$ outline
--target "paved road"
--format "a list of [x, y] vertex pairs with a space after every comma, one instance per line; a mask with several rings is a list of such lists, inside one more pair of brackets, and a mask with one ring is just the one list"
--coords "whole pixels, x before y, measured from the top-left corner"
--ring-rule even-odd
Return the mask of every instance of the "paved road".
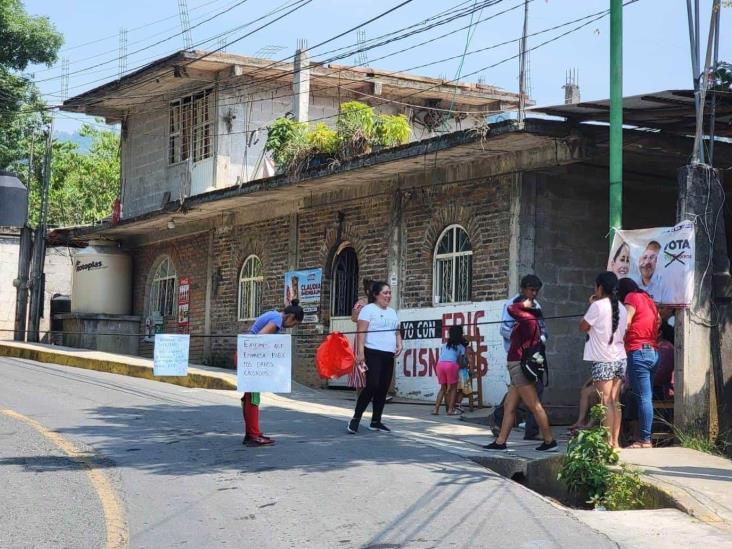
[[[109, 499], [121, 501], [130, 547], [368, 547], [372, 548], [475, 547], [551, 548], [556, 547], [616, 547], [607, 538], [527, 490], [449, 452], [394, 433], [345, 434], [344, 424], [303, 405], [299, 411], [280, 404], [263, 406], [263, 423], [279, 444], [268, 449], [242, 447], [239, 400], [230, 392], [189, 389], [145, 380], [0, 357], [0, 410], [12, 410], [17, 415], [0, 414], [0, 498], [1, 547], [51, 546], [101, 547], [109, 537], [105, 527], [121, 526]], [[40, 427], [51, 430], [85, 455], [89, 466], [66, 458]], [[99, 494], [99, 483], [104, 482], [115, 494]], [[104, 479], [93, 479], [88, 472], [103, 474]], [[34, 427], [21, 417], [38, 422]]]

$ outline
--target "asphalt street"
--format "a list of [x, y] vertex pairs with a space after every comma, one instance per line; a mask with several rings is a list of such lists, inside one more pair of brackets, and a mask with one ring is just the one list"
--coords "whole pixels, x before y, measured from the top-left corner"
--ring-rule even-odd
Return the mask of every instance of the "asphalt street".
[[[546, 548], [561, 547], [617, 547], [613, 543], [578, 520], [575, 516], [518, 485], [448, 451], [397, 433], [362, 432], [354, 436], [345, 433], [345, 424], [303, 404], [298, 410], [262, 401], [263, 429], [279, 441], [275, 447], [251, 448], [242, 446], [242, 423], [238, 396], [232, 392], [191, 389], [135, 378], [0, 357], [0, 446], [1, 547], [109, 547], [109, 527], [124, 528], [130, 547], [366, 547], [373, 548], [488, 547]], [[77, 448], [87, 462], [71, 459], [50, 439], [49, 432]], [[119, 516], [114, 517], [114, 498], [121, 502]], [[100, 492], [100, 482], [115, 494]], [[96, 481], [90, 471], [104, 475]]]

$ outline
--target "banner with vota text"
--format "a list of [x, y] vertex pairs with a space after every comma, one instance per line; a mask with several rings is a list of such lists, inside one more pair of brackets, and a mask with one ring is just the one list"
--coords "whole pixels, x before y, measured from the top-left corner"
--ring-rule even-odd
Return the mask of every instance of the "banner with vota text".
[[691, 303], [694, 290], [694, 269], [695, 259], [694, 222], [684, 221], [672, 227], [666, 227], [635, 230], [616, 230], [608, 261], [607, 269], [615, 273], [620, 278], [630, 277], [659, 304], [670, 306], [684, 307]]

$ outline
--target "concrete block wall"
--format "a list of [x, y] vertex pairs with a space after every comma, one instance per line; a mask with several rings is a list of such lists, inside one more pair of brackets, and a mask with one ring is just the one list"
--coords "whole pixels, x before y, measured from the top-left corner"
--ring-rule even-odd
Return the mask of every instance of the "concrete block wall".
[[[539, 298], [546, 316], [584, 315], [597, 274], [606, 269], [608, 256], [608, 187], [605, 179], [580, 172], [580, 168], [571, 167], [564, 171], [553, 175], [540, 174], [536, 176], [536, 197], [534, 263], [536, 274], [545, 282]], [[544, 403], [558, 405], [577, 405], [579, 387], [590, 375], [589, 365], [582, 360], [585, 338], [578, 330], [579, 318], [551, 320], [547, 322], [550, 335], [548, 346], [551, 382], [544, 394]], [[624, 205], [623, 226], [629, 229], [671, 225], [675, 224], [676, 192], [674, 183], [652, 185], [627, 177], [624, 183]]]
[[[19, 246], [19, 236], [15, 234], [0, 234], [0, 331], [0, 339], [12, 339], [14, 326], [16, 305], [16, 289], [13, 285], [13, 280], [17, 278]], [[66, 248], [48, 248], [45, 264], [46, 282], [44, 300], [44, 312], [40, 326], [42, 331], [41, 336], [45, 342], [47, 337], [45, 330], [50, 329], [50, 301], [53, 294], [71, 295], [71, 277], [72, 273], [71, 252]]]
[[[217, 189], [253, 179], [260, 173], [267, 126], [276, 118], [284, 115], [293, 109], [289, 87], [280, 83], [269, 84], [269, 90], [244, 79], [241, 86], [224, 89], [217, 93], [213, 145], [215, 153], [214, 184]], [[182, 192], [188, 194], [188, 163], [168, 164], [168, 137], [169, 109], [165, 99], [143, 106], [130, 112], [127, 118], [122, 143], [122, 217], [129, 218], [160, 209], [165, 192], [170, 192], [172, 201], [178, 199]], [[311, 126], [320, 121], [333, 128], [339, 105], [339, 98], [311, 95], [309, 110]], [[374, 103], [376, 111], [389, 114], [405, 113], [411, 121], [413, 114], [411, 107], [383, 100], [360, 97], [361, 101]], [[446, 131], [469, 128], [480, 124], [483, 117], [471, 115], [463, 121], [448, 120], [445, 127]], [[430, 132], [413, 124], [412, 141], [433, 137]], [[199, 90], [187, 88], [167, 98], [172, 100]], [[251, 145], [246, 145], [251, 132], [258, 132], [251, 139]]]

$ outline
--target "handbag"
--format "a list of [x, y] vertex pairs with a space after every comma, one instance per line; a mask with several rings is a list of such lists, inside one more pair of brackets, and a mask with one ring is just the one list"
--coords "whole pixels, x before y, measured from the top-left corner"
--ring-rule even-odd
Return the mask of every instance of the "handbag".
[[546, 348], [544, 343], [540, 341], [536, 344], [524, 349], [522, 353], [520, 364], [522, 372], [527, 379], [533, 383], [540, 381], [544, 382], [544, 386], [548, 386], [548, 363], [546, 357]]
[[360, 389], [366, 386], [366, 379], [365, 372], [354, 362], [351, 372], [349, 373], [347, 385], [352, 388], [356, 389]]

